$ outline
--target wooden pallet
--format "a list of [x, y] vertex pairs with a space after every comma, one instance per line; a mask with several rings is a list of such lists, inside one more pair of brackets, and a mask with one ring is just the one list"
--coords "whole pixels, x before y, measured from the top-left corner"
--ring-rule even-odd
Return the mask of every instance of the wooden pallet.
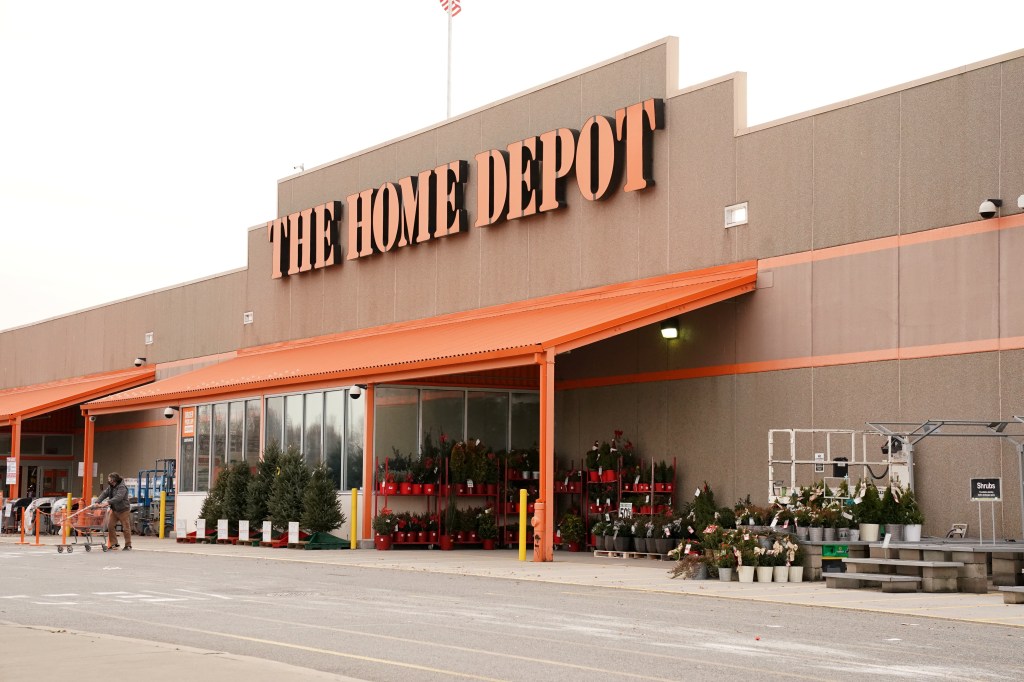
[[307, 541], [301, 541], [294, 543], [287, 543], [287, 548], [292, 549], [304, 549]]
[[663, 560], [666, 555], [658, 553], [636, 552], [628, 551], [624, 552], [601, 550], [594, 550], [594, 557], [600, 557], [626, 559], [640, 559], [645, 558], [653, 560]]

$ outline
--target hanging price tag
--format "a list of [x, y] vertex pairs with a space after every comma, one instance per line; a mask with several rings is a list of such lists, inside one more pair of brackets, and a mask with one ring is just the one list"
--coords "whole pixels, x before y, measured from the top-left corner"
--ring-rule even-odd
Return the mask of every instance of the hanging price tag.
[[783, 523], [783, 527], [784, 529], [788, 528], [789, 522], [789, 520], [787, 520]]
[[692, 544], [686, 544], [684, 550], [684, 554], [688, 554], [690, 553], [691, 545]]
[[567, 476], [564, 481], [564, 485], [567, 486], [569, 485], [569, 477]]
[[639, 483], [641, 478], [638, 474], [635, 478], [634, 485], [640, 484]]
[[695, 534], [695, 532], [691, 525], [687, 527], [689, 533], [691, 534]]
[[778, 522], [778, 515], [776, 515], [772, 520], [770, 524], [770, 528], [775, 528]]
[[605, 513], [604, 517], [605, 521], [610, 521], [610, 514], [606, 513]]
[[649, 494], [645, 496], [645, 502], [649, 503], [651, 500], [651, 498]]
[[853, 516], [849, 512], [843, 511], [842, 516], [848, 520], [853, 520]]
[[610, 498], [606, 498], [606, 505], [610, 506], [611, 504]]
[[695, 492], [695, 497], [699, 497], [701, 493], [700, 489], [698, 487]]
[[600, 466], [598, 468], [598, 475], [601, 476], [603, 475], [603, 468], [604, 467]]

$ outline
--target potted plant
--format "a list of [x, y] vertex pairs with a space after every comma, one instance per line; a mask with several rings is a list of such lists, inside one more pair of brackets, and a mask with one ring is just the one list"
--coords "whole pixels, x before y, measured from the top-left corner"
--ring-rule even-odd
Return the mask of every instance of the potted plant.
[[855, 502], [854, 515], [859, 525], [860, 537], [861, 541], [870, 542], [877, 542], [879, 535], [879, 527], [881, 515], [881, 499], [878, 494], [878, 490], [872, 482], [866, 481], [861, 484], [860, 502]]
[[924, 515], [916, 499], [914, 492], [908, 488], [904, 488], [901, 495], [900, 504], [903, 517], [903, 522], [906, 524], [904, 528], [904, 541], [909, 542], [918, 542], [921, 538], [922, 527], [924, 522]]
[[604, 521], [597, 521], [590, 527], [590, 542], [596, 550], [605, 550], [604, 537], [605, 529], [608, 524]]
[[897, 498], [898, 494], [898, 484], [891, 482], [882, 495], [881, 514], [881, 523], [884, 527], [884, 533], [891, 536], [891, 541], [902, 541], [903, 535], [903, 529], [902, 514], [899, 502]]
[[730, 582], [737, 564], [734, 548], [730, 544], [719, 550], [715, 558], [718, 569], [719, 576], [719, 580], [723, 582]]
[[371, 525], [374, 532], [374, 540], [375, 548], [380, 551], [390, 550], [392, 543], [392, 535], [395, 531], [397, 526], [397, 519], [390, 509], [384, 507], [374, 518]]
[[616, 519], [613, 523], [613, 537], [614, 551], [619, 552], [626, 552], [630, 550], [630, 546], [632, 539], [632, 524], [622, 519]]
[[783, 546], [785, 547], [787, 562], [789, 570], [788, 578], [789, 582], [802, 582], [804, 570], [803, 563], [803, 551], [799, 544], [789, 541]]
[[757, 557], [756, 574], [756, 578], [757, 582], [771, 582], [773, 578], [776, 555], [772, 551], [761, 546], [757, 546], [754, 551]]
[[736, 539], [734, 543], [737, 557], [737, 567], [736, 571], [738, 576], [739, 582], [753, 582], [754, 578], [754, 573], [759, 561], [758, 546], [756, 540], [742, 531], [738, 531]]
[[570, 512], [563, 516], [558, 528], [560, 535], [568, 550], [574, 552], [580, 551], [585, 532], [583, 521], [579, 515]]
[[498, 529], [496, 519], [492, 509], [488, 508], [477, 515], [476, 527], [477, 537], [483, 542], [483, 549], [488, 550], [493, 550], [498, 536]]

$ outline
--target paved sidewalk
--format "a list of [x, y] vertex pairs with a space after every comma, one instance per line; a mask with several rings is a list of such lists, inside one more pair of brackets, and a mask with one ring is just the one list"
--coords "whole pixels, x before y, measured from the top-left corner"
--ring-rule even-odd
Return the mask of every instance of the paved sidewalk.
[[[681, 597], [698, 596], [905, 615], [909, 618], [929, 618], [1024, 627], [1024, 605], [1005, 605], [998, 590], [983, 594], [883, 593], [877, 590], [826, 589], [824, 582], [782, 583], [731, 583], [670, 579], [668, 571], [672, 563], [647, 559], [622, 559], [600, 558], [584, 553], [555, 552], [556, 561], [548, 563], [519, 562], [517, 552], [506, 550], [425, 551], [421, 549], [308, 551], [213, 544], [187, 544], [168, 539], [133, 537], [133, 551], [195, 554], [356, 567], [475, 576], [660, 593]], [[347, 679], [263, 660], [149, 642], [132, 640], [131, 657], [126, 669], [144, 669], [161, 673], [146, 677], [157, 682], [189, 678], [190, 682], [222, 682], [226, 679], [244, 679], [248, 682], [292, 680], [340, 680]], [[108, 675], [102, 664], [103, 652], [110, 651], [113, 638], [95, 634], [24, 627], [0, 622], [0, 638], [13, 650], [28, 652], [21, 666], [16, 661], [12, 679], [28, 679], [34, 663], [49, 652], [60, 651], [68, 660], [96, 661], [95, 677], [88, 669], [74, 677], [80, 681], [107, 679]], [[42, 538], [43, 546], [19, 546], [17, 536], [0, 536], [0, 545], [9, 550], [14, 545], [25, 551], [55, 552], [59, 537]], [[163, 659], [160, 665], [150, 665], [156, 655]], [[126, 650], [113, 641], [114, 650]]]

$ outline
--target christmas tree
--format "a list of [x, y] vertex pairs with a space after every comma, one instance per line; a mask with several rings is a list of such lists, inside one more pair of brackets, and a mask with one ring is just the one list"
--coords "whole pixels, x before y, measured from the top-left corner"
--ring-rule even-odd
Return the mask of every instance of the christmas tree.
[[300, 521], [303, 511], [303, 495], [310, 479], [310, 472], [297, 448], [289, 447], [287, 452], [280, 458], [279, 474], [274, 479], [268, 504], [268, 510], [274, 527], [284, 530], [291, 521]]
[[239, 461], [230, 465], [221, 476], [227, 476], [227, 480], [222, 503], [222, 517], [229, 520], [229, 536], [238, 536], [238, 520], [246, 518], [247, 500], [247, 488], [252, 478], [247, 462]]
[[282, 454], [280, 448], [275, 441], [265, 449], [256, 474], [247, 484], [245, 517], [255, 524], [260, 524], [269, 517], [268, 505], [270, 498], [274, 479], [277, 475]]
[[342, 511], [332, 480], [332, 471], [322, 463], [313, 472], [302, 498], [303, 511], [300, 526], [311, 533], [326, 533], [345, 524], [346, 518]]

